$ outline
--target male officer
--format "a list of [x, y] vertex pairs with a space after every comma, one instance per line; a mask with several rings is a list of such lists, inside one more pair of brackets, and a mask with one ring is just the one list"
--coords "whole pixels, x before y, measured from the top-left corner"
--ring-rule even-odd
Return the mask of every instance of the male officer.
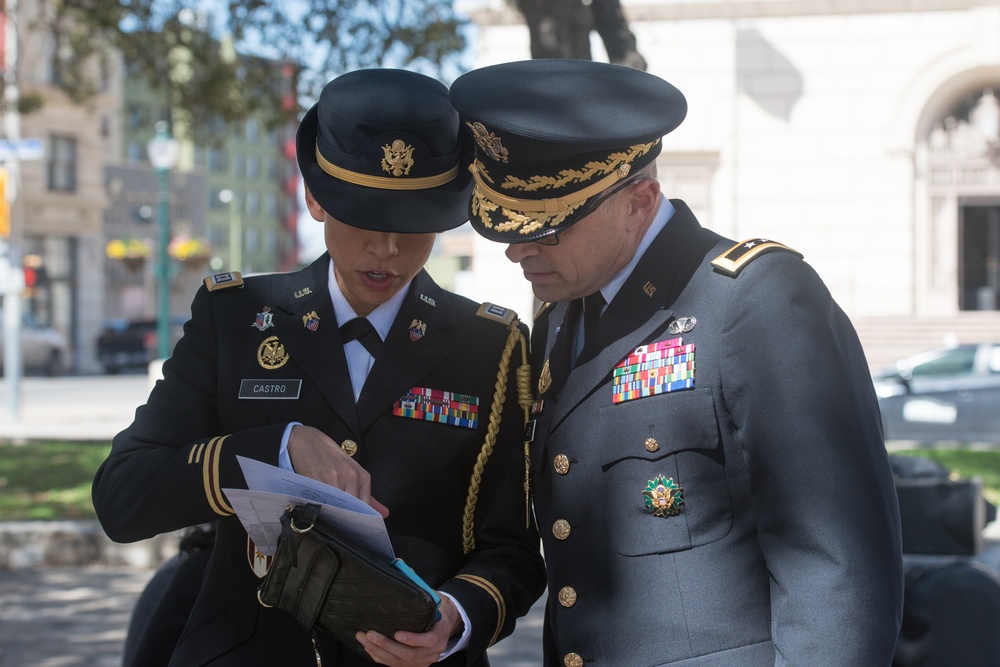
[[363, 70], [344, 75], [330, 82], [298, 127], [297, 152], [311, 216], [324, 224], [328, 253], [297, 273], [245, 278], [236, 273], [211, 276], [192, 302], [192, 317], [157, 383], [132, 425], [114, 439], [112, 451], [95, 478], [93, 495], [100, 522], [113, 540], [130, 541], [217, 519], [218, 535], [199, 596], [171, 659], [170, 665], [316, 665], [348, 667], [371, 663], [320, 631], [313, 637], [281, 610], [262, 608], [255, 594], [266, 567], [221, 489], [246, 486], [236, 458], [240, 455], [291, 469], [350, 492], [382, 512], [396, 554], [442, 594], [441, 619], [427, 633], [359, 634], [357, 639], [375, 662], [391, 665], [486, 665], [485, 649], [507, 634], [542, 591], [544, 573], [534, 527], [527, 523], [523, 431], [527, 406], [519, 406], [514, 370], [520, 365], [524, 329], [506, 309], [475, 303], [439, 288], [423, 269], [437, 233], [463, 224], [469, 188], [459, 121], [442, 83], [402, 70]]
[[663, 136], [678, 126], [686, 114], [686, 100], [674, 86], [645, 72], [607, 64], [561, 60], [501, 64], [464, 74], [451, 86], [451, 100], [478, 140], [470, 212], [472, 226], [488, 239], [508, 244], [505, 254], [520, 265], [537, 298], [557, 304], [537, 318], [532, 335], [533, 355], [541, 362], [531, 458], [536, 510], [546, 558], [549, 597], [545, 631], [546, 666], [720, 665], [889, 666], [901, 614], [902, 578], [898, 510], [875, 397], [864, 355], [853, 328], [814, 271], [795, 251], [765, 238], [736, 243], [701, 227], [683, 201], [662, 198], [654, 167]]

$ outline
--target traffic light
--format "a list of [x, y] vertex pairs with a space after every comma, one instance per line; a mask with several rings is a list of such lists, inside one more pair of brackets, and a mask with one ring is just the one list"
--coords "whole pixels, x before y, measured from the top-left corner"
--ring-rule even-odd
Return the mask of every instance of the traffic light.
[[0, 238], [8, 237], [10, 234], [10, 207], [6, 193], [6, 189], [8, 174], [6, 168], [0, 168]]

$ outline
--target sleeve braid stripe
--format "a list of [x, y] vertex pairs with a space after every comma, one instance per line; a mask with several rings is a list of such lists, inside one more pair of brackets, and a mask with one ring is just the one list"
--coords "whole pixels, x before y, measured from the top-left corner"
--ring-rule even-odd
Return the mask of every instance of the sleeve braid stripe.
[[496, 629], [488, 645], [491, 646], [495, 644], [498, 639], [505, 622], [506, 610], [505, 602], [502, 595], [497, 587], [485, 578], [476, 575], [464, 574], [460, 574], [454, 578], [466, 581], [479, 587], [486, 591], [494, 600], [498, 609], [498, 616]]
[[229, 516], [236, 513], [225, 499], [221, 490], [219, 471], [222, 449], [222, 445], [228, 436], [213, 438], [208, 444], [203, 464], [203, 483], [209, 505], [214, 512], [222, 516]]
[[193, 446], [192, 447], [189, 453], [188, 464], [197, 463], [201, 463], [201, 456], [206, 444], [207, 443], [200, 443]]

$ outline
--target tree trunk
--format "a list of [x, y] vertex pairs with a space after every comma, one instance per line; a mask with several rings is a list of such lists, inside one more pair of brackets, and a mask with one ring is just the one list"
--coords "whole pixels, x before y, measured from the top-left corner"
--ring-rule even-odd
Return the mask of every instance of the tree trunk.
[[592, 18], [590, 7], [583, 4], [582, 0], [516, 0], [516, 6], [524, 17], [529, 29], [531, 58], [535, 59], [550, 58], [591, 59], [589, 35], [592, 27]]
[[635, 36], [630, 30], [622, 10], [619, 0], [592, 0], [591, 8], [593, 17], [593, 25], [603, 41], [611, 63], [623, 65], [645, 71], [647, 67], [646, 61], [638, 51]]

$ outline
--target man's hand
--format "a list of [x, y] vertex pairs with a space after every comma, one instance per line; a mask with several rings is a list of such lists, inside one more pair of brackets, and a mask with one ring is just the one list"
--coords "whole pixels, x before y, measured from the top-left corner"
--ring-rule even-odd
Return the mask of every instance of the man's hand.
[[389, 515], [389, 510], [371, 496], [371, 481], [370, 474], [350, 457], [341, 447], [324, 433], [310, 426], [298, 425], [292, 427], [287, 444], [287, 450], [295, 472], [338, 488], [370, 505], [385, 518]]
[[452, 601], [445, 595], [441, 595], [441, 617], [427, 633], [415, 633], [403, 631], [396, 632], [392, 639], [374, 631], [356, 633], [357, 639], [376, 662], [393, 667], [425, 667], [438, 662], [440, 654], [446, 650], [450, 637], [460, 636], [464, 628], [460, 614]]

